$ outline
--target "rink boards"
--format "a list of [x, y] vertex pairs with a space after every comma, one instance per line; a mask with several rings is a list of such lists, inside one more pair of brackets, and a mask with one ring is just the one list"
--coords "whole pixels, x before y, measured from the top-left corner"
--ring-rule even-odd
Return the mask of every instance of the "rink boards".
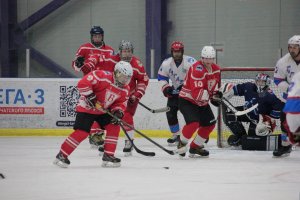
[[[74, 79], [34, 78], [29, 79], [23, 78], [0, 78], [0, 136], [42, 136], [67, 135], [71, 133], [75, 117], [75, 108], [79, 95], [76, 86], [79, 79]], [[152, 137], [169, 137], [170, 135], [165, 113], [152, 113], [140, 106], [139, 105], [137, 111], [134, 117], [135, 123], [135, 127]], [[140, 101], [147, 106], [154, 109], [165, 107], [167, 100], [163, 95], [157, 80], [152, 79], [149, 83], [145, 96]], [[181, 127], [184, 123], [183, 116], [178, 114]], [[213, 111], [216, 115], [216, 110]]]

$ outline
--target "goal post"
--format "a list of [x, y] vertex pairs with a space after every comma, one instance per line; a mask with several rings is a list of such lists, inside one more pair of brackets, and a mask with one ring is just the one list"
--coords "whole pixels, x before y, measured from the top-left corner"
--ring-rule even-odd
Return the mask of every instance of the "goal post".
[[[229, 83], [238, 84], [246, 82], [254, 82], [255, 78], [258, 73], [264, 73], [269, 75], [272, 80], [273, 80], [274, 67], [225, 67], [221, 69], [220, 83], [219, 88], [222, 84]], [[228, 146], [227, 142], [228, 136], [232, 134], [228, 127], [227, 127], [223, 121], [222, 112], [222, 105], [218, 107], [217, 120], [217, 144], [219, 148], [229, 147]], [[234, 96], [229, 101], [235, 106], [240, 106], [244, 105], [245, 101], [244, 102], [244, 97]], [[270, 86], [270, 87], [279, 99], [281, 96], [279, 88], [275, 85], [273, 81], [272, 82]], [[275, 120], [277, 124], [276, 129], [280, 128], [279, 120]], [[245, 125], [247, 131], [247, 123], [243, 123], [244, 127]]]

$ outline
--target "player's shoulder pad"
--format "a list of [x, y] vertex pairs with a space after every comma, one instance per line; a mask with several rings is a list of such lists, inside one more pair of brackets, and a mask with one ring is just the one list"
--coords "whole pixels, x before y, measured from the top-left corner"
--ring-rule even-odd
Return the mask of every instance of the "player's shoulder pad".
[[132, 60], [131, 63], [133, 67], [139, 66], [137, 67], [143, 67], [143, 64], [140, 60], [140, 59], [135, 56], [132, 56]]
[[282, 57], [277, 61], [276, 66], [279, 67], [286, 67], [287, 62], [291, 59], [291, 57], [289, 53], [288, 53]]
[[192, 64], [196, 62], [197, 60], [194, 58], [190, 56], [186, 56], [185, 54], [185, 59], [188, 63]]

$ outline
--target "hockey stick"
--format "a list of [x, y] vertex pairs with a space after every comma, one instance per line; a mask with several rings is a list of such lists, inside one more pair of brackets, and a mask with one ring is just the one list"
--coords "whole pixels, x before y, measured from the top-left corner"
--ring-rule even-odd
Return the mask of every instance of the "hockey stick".
[[139, 153], [145, 156], [155, 156], [155, 152], [146, 152], [141, 150], [137, 148], [133, 141], [129, 136], [122, 123], [120, 123], [120, 126], [126, 136], [137, 153]]
[[109, 115], [113, 118], [119, 123], [123, 123], [121, 124], [124, 125], [130, 128], [140, 135], [144, 137], [146, 139], [160, 148], [166, 152], [171, 155], [175, 155], [173, 154], [178, 153], [176, 150], [172, 151], [173, 150], [169, 150], [165, 148], [159, 144], [154, 141], [150, 138], [138, 130], [136, 129], [131, 125], [120, 119], [114, 115], [108, 110], [102, 107], [100, 104], [96, 103], [96, 106], [95, 104], [96, 109], [101, 110]]
[[152, 109], [140, 102], [139, 103], [140, 105], [151, 112], [154, 113], [168, 112], [170, 109], [169, 107], [165, 107], [157, 109]]
[[240, 116], [245, 115], [254, 110], [258, 107], [258, 104], [256, 104], [251, 107], [247, 109], [242, 111], [238, 111], [227, 99], [223, 97], [222, 99], [221, 97], [221, 100], [222, 104], [226, 106], [228, 108], [233, 112], [235, 116]]

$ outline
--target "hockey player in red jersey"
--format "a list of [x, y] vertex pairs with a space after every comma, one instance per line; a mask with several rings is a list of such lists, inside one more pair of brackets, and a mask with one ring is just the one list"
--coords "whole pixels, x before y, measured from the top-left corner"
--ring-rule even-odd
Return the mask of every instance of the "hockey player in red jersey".
[[[133, 126], [134, 124], [133, 117], [137, 109], [138, 103], [144, 94], [149, 81], [149, 79], [145, 71], [145, 69], [142, 63], [138, 58], [133, 55], [133, 51], [134, 47], [130, 41], [122, 40], [119, 45], [119, 52], [117, 55], [107, 56], [101, 56], [94, 55], [89, 58], [85, 63], [85, 65], [90, 65], [94, 69], [98, 69], [110, 71], [113, 71], [116, 63], [120, 61], [120, 60], [125, 61], [130, 63], [133, 69], [133, 75], [131, 80], [129, 84], [130, 88], [129, 99], [123, 120]], [[125, 146], [123, 150], [126, 156], [132, 155], [132, 148], [131, 144], [129, 140], [125, 140]], [[130, 127], [125, 127], [131, 139], [135, 138], [134, 137], [134, 132]], [[101, 151], [102, 149], [100, 146], [99, 150]]]
[[201, 53], [201, 60], [198, 61], [190, 67], [185, 79], [184, 84], [179, 94], [179, 108], [184, 117], [186, 124], [183, 128], [177, 148], [181, 156], [185, 156], [187, 150], [186, 146], [193, 133], [197, 132], [197, 134], [191, 143], [189, 151], [190, 157], [209, 156], [209, 151], [204, 149], [204, 143], [209, 137], [215, 126], [216, 120], [209, 104], [210, 101], [215, 104], [217, 103], [214, 98], [220, 78], [220, 67], [214, 63], [214, 61], [216, 54], [214, 48], [211, 46], [204, 46]]
[[72, 66], [75, 70], [76, 71], [82, 71], [84, 75], [85, 75], [91, 71], [92, 71], [91, 67], [88, 65], [84, 65], [85, 60], [89, 58], [92, 55], [102, 55], [107, 56], [115, 54], [113, 48], [108, 45], [107, 46], [104, 42], [104, 30], [99, 26], [93, 26], [90, 31], [91, 38], [91, 42], [87, 43], [84, 44], [80, 46], [76, 53], [75, 59], [76, 60], [72, 61]]
[[121, 119], [123, 117], [126, 107], [128, 99], [129, 89], [128, 85], [131, 79], [133, 72], [131, 65], [123, 61], [119, 61], [116, 65], [113, 73], [100, 70], [96, 70], [86, 75], [79, 81], [77, 86], [81, 96], [76, 109], [77, 113], [74, 128], [74, 132], [65, 140], [61, 146], [60, 152], [58, 153], [54, 162], [57, 165], [61, 167], [67, 167], [70, 163], [68, 158], [81, 142], [88, 137], [92, 125], [94, 121], [98, 122], [101, 127], [106, 130], [106, 135], [104, 143], [104, 153], [102, 158], [103, 162], [102, 167], [119, 167], [121, 160], [118, 158], [114, 157], [120, 130], [118, 122], [105, 112], [95, 108], [96, 104], [106, 109], [107, 109], [117, 117]]
[[[104, 30], [99, 26], [93, 26], [90, 31], [91, 41], [80, 46], [76, 53], [76, 56], [74, 61], [72, 61], [72, 66], [75, 70], [76, 71], [80, 71], [85, 75], [94, 70], [96, 70], [89, 65], [90, 64], [84, 64], [85, 60], [86, 60], [93, 55], [98, 55], [96, 56], [102, 55], [104, 56], [113, 55], [114, 51], [112, 47], [109, 46], [104, 43]], [[103, 139], [104, 131], [100, 129], [100, 126], [95, 122], [92, 127], [91, 130], [89, 137], [89, 142], [91, 145], [91, 147], [98, 147], [98, 146], [103, 144]]]

